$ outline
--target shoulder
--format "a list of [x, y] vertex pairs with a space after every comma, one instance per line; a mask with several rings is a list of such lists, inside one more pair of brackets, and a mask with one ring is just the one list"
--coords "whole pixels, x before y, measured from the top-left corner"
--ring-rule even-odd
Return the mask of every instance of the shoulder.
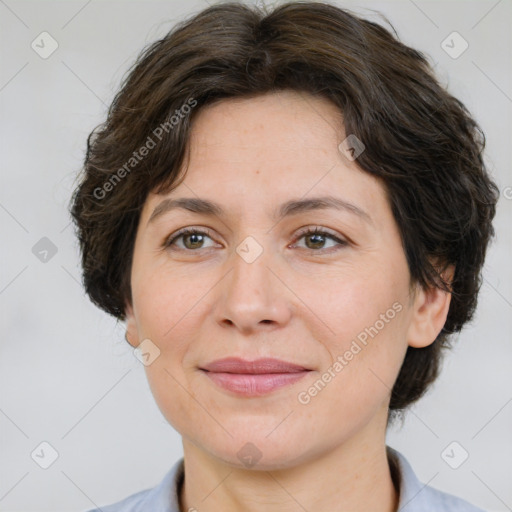
[[[450, 512], [485, 512], [484, 510], [473, 505], [463, 499], [424, 484], [419, 481], [407, 459], [399, 452], [387, 446], [388, 456], [394, 477], [398, 480], [400, 492], [398, 512]], [[179, 490], [184, 474], [184, 461], [181, 457], [165, 476], [157, 487], [138, 492], [116, 503], [87, 511], [89, 512], [143, 512], [149, 510], [153, 512], [179, 512], [178, 499]]]
[[436, 510], [444, 510], [452, 512], [485, 512], [484, 510], [471, 504], [463, 499], [453, 495], [428, 486], [425, 486], [425, 492], [426, 502], [430, 503], [430, 506], [436, 506]]
[[136, 493], [129, 496], [118, 502], [105, 506], [98, 507], [87, 512], [145, 512], [150, 510], [152, 512], [179, 512], [179, 488], [183, 480], [184, 472], [184, 459], [180, 458], [172, 467], [157, 486]]
[[154, 491], [154, 489], [148, 489], [136, 493], [129, 496], [115, 503], [95, 509], [87, 511], [89, 512], [137, 512], [142, 511], [144, 506], [148, 499]]
[[400, 493], [398, 510], [401, 512], [430, 512], [434, 510], [437, 512], [485, 512], [484, 510], [475, 506], [461, 498], [434, 488], [420, 482], [406, 458], [399, 452], [387, 446], [388, 456], [391, 466], [395, 465], [395, 469], [400, 487]]

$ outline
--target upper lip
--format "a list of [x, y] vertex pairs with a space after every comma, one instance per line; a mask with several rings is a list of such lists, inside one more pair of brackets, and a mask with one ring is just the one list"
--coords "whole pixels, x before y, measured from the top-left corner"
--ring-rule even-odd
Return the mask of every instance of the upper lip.
[[258, 374], [281, 373], [294, 373], [309, 370], [300, 365], [273, 358], [262, 358], [252, 361], [245, 360], [240, 358], [229, 357], [222, 359], [216, 360], [201, 367], [202, 370], [206, 370], [212, 372], [218, 372], [244, 374]]

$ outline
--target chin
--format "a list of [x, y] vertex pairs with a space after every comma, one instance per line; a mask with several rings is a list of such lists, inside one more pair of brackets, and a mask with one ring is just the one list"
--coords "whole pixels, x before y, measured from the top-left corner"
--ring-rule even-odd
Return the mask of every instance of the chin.
[[276, 430], [269, 435], [272, 429], [265, 428], [258, 432], [253, 426], [251, 430], [251, 434], [247, 434], [247, 430], [240, 431], [228, 430], [233, 436], [225, 435], [219, 442], [212, 445], [211, 437], [203, 447], [207, 451], [212, 455], [226, 464], [234, 468], [241, 469], [268, 471], [286, 469], [299, 465], [307, 459], [314, 455], [314, 448], [306, 445], [304, 441], [308, 436], [304, 434], [300, 435], [290, 435], [289, 430], [283, 430], [279, 436]]

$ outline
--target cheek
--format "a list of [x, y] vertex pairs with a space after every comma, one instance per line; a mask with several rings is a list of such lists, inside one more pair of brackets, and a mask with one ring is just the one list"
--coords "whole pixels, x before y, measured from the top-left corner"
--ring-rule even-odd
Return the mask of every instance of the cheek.
[[194, 276], [189, 268], [187, 272], [180, 271], [180, 269], [171, 269], [170, 266], [161, 265], [157, 268], [146, 267], [144, 272], [140, 272], [132, 281], [133, 298], [139, 331], [139, 335], [153, 339], [162, 341], [169, 338], [176, 338], [173, 333], [183, 320], [188, 321], [194, 314], [195, 307], [204, 295], [213, 284], [209, 284], [208, 276], [203, 274], [200, 278]]
[[151, 367], [146, 367], [146, 375], [154, 400], [162, 414], [170, 425], [178, 432], [185, 436], [193, 432], [195, 436], [208, 436], [208, 427], [211, 431], [212, 426], [205, 414], [205, 408], [200, 406], [204, 401], [196, 398], [194, 391], [189, 384], [186, 377], [178, 366], [169, 364], [160, 357]]
[[[303, 313], [307, 330], [313, 332], [318, 325], [327, 326], [316, 339], [321, 342], [328, 355], [323, 358], [319, 378], [325, 377], [305, 396], [306, 402], [310, 397], [312, 402], [330, 403], [343, 406], [343, 412], [338, 413], [344, 415], [351, 409], [357, 417], [357, 411], [371, 410], [381, 404], [391, 390], [400, 368], [407, 348], [406, 342], [408, 275], [403, 269], [390, 265], [384, 269], [376, 267], [357, 270], [355, 266], [328, 279], [321, 279], [321, 293], [318, 292], [319, 285], [312, 286], [312, 282], [300, 288], [300, 295], [315, 315]], [[324, 395], [319, 401], [318, 395]]]
[[150, 365], [145, 367], [146, 375], [151, 391], [159, 408], [170, 424], [179, 432], [187, 431], [185, 427], [204, 415], [204, 411], [198, 406], [198, 401], [194, 391], [190, 384], [192, 362], [187, 362], [187, 356], [197, 337], [197, 329], [201, 322], [197, 315], [204, 315], [204, 308], [208, 301], [201, 299], [213, 285], [208, 283], [208, 276], [185, 276], [175, 271], [171, 273], [162, 268], [138, 278], [133, 287], [133, 299], [136, 313], [138, 333], [141, 340], [147, 338], [154, 342], [160, 350], [160, 354]]
[[402, 270], [392, 268], [372, 269], [352, 266], [324, 276], [320, 275], [294, 283], [294, 289], [304, 305], [300, 315], [304, 320], [309, 319], [310, 328], [316, 324], [324, 324], [326, 336], [322, 338], [328, 339], [331, 353], [341, 354], [350, 348], [350, 341], [357, 338], [363, 343], [366, 339], [381, 338], [389, 338], [388, 342], [393, 344], [393, 340], [403, 327], [403, 319], [406, 308], [408, 291], [406, 279], [393, 277], [403, 274]]
[[[305, 350], [312, 348], [318, 354], [318, 380], [300, 389], [309, 399], [307, 405], [294, 396], [290, 405], [298, 413], [294, 425], [297, 430], [297, 440], [308, 429], [330, 431], [328, 438], [339, 437], [361, 428], [375, 414], [391, 391], [406, 350], [404, 338], [406, 308], [407, 272], [399, 263], [369, 258], [365, 261], [332, 268], [318, 266], [314, 273], [292, 272], [282, 277], [294, 292], [276, 298], [293, 302], [294, 316], [292, 320], [303, 332], [305, 342], [299, 349], [304, 351], [304, 361], [312, 355]], [[179, 432], [186, 433], [192, 429], [197, 437], [210, 438], [206, 428], [211, 426], [211, 418], [205, 418], [205, 410], [198, 405], [207, 403], [207, 397], [201, 395], [201, 388], [195, 387], [191, 369], [194, 357], [193, 346], [207, 336], [204, 326], [214, 308], [215, 296], [223, 284], [218, 282], [221, 275], [204, 267], [193, 274], [185, 266], [173, 268], [172, 273], [164, 267], [140, 275], [133, 288], [139, 336], [153, 340], [161, 349], [161, 356], [150, 366], [146, 367], [147, 378], [157, 405], [170, 424]], [[317, 384], [325, 372], [331, 381]], [[342, 423], [346, 430], [338, 431]], [[219, 414], [226, 411], [219, 406]]]
[[[361, 329], [357, 323], [361, 322], [361, 317], [352, 322], [350, 327], [339, 324], [340, 335], [328, 346], [332, 362], [327, 362], [319, 372], [318, 377], [309, 387], [303, 388], [296, 407], [303, 416], [314, 418], [314, 428], [321, 428], [326, 439], [347, 438], [364, 428], [387, 403], [404, 357], [407, 346], [401, 342], [403, 335], [402, 321], [399, 316], [404, 313], [403, 309], [385, 324], [383, 320], [364, 325]], [[382, 312], [393, 311], [392, 316], [395, 310], [385, 308]]]

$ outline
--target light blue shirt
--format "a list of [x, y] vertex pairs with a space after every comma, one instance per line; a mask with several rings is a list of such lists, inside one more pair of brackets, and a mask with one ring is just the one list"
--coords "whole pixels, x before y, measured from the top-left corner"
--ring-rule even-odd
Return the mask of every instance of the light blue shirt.
[[[474, 506], [462, 499], [450, 494], [443, 492], [421, 483], [416, 476], [412, 468], [404, 456], [399, 452], [387, 446], [388, 457], [397, 461], [396, 469], [400, 487], [398, 512], [485, 512], [484, 510]], [[154, 488], [141, 491], [128, 497], [123, 500], [111, 505], [88, 511], [89, 512], [180, 512], [178, 496], [178, 490], [184, 476], [184, 459], [180, 458], [173, 466], [158, 485]]]

